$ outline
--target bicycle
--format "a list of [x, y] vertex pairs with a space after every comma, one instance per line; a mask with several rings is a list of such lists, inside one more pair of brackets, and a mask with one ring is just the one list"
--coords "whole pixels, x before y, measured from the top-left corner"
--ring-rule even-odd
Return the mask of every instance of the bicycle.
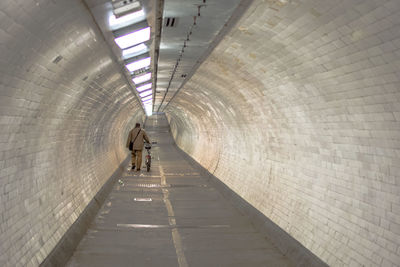
[[145, 157], [145, 163], [147, 171], [148, 172], [150, 171], [151, 163], [151, 152], [150, 154], [151, 145], [150, 143], [146, 143], [145, 146], [146, 152], [147, 150], [147, 155]]

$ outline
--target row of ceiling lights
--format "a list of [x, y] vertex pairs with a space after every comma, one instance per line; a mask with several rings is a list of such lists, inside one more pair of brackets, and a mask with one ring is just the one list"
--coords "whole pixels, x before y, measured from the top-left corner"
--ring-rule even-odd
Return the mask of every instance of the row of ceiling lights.
[[149, 52], [149, 42], [151, 35], [151, 30], [147, 23], [145, 11], [144, 13], [139, 2], [134, 0], [112, 0], [113, 12], [109, 17], [109, 28], [113, 31], [115, 44], [116, 43], [122, 51], [122, 59], [124, 60], [125, 66], [131, 75], [132, 80], [135, 85], [147, 115], [150, 116], [152, 113], [153, 104], [152, 85], [151, 81], [152, 77], [152, 73], [150, 68], [151, 60]]

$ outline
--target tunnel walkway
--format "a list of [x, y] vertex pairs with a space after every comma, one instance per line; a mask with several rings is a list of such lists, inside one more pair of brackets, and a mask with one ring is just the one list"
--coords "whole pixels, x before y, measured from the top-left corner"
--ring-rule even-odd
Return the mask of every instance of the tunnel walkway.
[[290, 261], [284, 256], [263, 236], [255, 230], [246, 216], [242, 214], [214, 188], [200, 170], [192, 166], [189, 161], [175, 146], [169, 131], [169, 125], [164, 115], [155, 115], [148, 119], [146, 129], [152, 141], [158, 142], [152, 148], [153, 162], [151, 172], [146, 172], [143, 167], [141, 172], [131, 171], [127, 166], [119, 181], [115, 185], [95, 219], [66, 266], [217, 266], [291, 266]]

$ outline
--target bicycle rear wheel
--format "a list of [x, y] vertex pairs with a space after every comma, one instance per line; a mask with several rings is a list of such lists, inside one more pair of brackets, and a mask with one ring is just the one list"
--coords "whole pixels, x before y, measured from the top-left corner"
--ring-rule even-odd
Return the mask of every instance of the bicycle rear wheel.
[[151, 171], [150, 170], [151, 164], [151, 158], [149, 158], [151, 157], [147, 158], [146, 163], [147, 172]]

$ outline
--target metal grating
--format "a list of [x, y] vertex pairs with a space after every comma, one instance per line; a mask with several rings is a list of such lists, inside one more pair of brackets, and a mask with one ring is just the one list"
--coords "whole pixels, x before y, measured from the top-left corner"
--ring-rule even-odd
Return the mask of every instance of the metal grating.
[[58, 56], [52, 61], [54, 64], [57, 64], [64, 58], [60, 55]]
[[208, 187], [208, 185], [202, 184], [167, 184], [163, 185], [159, 184], [136, 184], [132, 187], [141, 188], [184, 188], [193, 187], [204, 188]]
[[160, 184], [137, 184], [133, 187], [146, 188], [160, 188], [163, 186]]
[[141, 202], [151, 202], [152, 200], [152, 198], [134, 198], [134, 201]]

